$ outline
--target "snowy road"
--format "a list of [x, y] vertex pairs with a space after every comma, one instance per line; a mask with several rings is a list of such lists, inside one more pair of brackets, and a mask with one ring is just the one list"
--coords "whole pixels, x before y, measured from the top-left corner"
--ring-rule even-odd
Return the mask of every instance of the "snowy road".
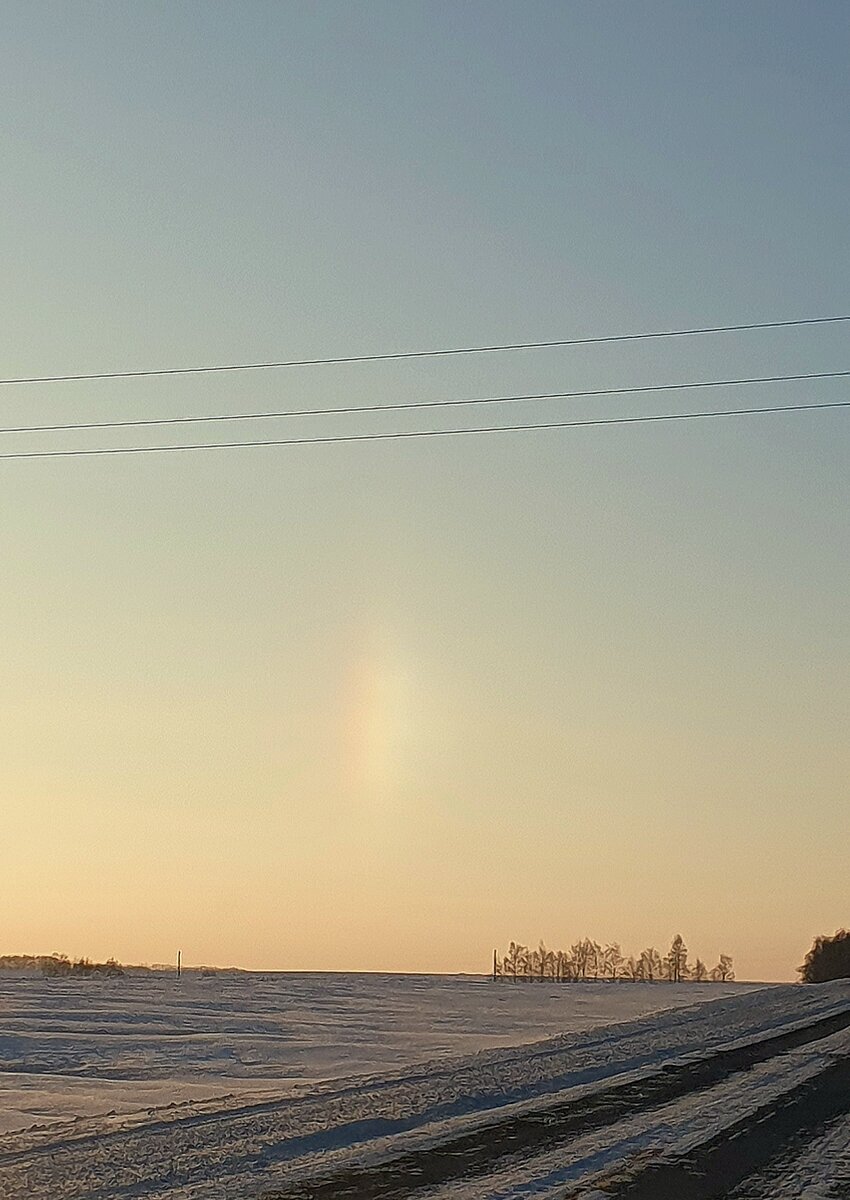
[[[297, 1200], [387, 1200], [412, 1196], [465, 1200], [590, 1194], [604, 1184], [607, 1194], [629, 1200], [662, 1195], [663, 1172], [688, 1166], [732, 1136], [753, 1138], [747, 1122], [758, 1124], [778, 1110], [805, 1107], [821, 1084], [850, 1061], [850, 985], [776, 987], [747, 991], [601, 1027], [585, 1027], [549, 1041], [402, 1066], [390, 1071], [317, 1083], [299, 1093], [249, 1100], [236, 1096], [106, 1115], [9, 1134], [0, 1141], [0, 1194], [7, 1200], [118, 1200], [121, 1196], [181, 1200], [250, 1200], [257, 1197]], [[799, 1159], [792, 1121], [766, 1162], [754, 1160], [751, 1190], [733, 1193], [754, 1200], [777, 1192], [769, 1173], [783, 1154]], [[827, 1139], [823, 1156], [840, 1163], [846, 1123], [828, 1104], [808, 1140]], [[810, 1164], [792, 1168], [804, 1188], [826, 1179], [815, 1150]], [[732, 1180], [723, 1192], [687, 1192], [688, 1197], [731, 1194]], [[570, 993], [578, 997], [582, 989], [562, 989], [565, 1020]], [[842, 1104], [850, 1089], [832, 1089]]]

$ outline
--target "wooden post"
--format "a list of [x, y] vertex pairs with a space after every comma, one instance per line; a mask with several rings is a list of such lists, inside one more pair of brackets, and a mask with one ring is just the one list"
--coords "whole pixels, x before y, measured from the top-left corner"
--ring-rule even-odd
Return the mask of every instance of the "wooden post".
[[493, 955], [493, 981], [495, 981], [497, 977], [496, 971], [497, 961], [497, 952], [494, 948]]
[[182, 971], [182, 952], [178, 949], [177, 956], [177, 978], [180, 979]]

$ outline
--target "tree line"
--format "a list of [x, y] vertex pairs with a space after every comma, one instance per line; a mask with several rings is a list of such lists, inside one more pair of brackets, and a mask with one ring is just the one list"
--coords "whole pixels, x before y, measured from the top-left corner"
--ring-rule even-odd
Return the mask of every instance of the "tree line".
[[527, 982], [540, 981], [568, 982], [594, 980], [641, 982], [667, 981], [672, 982], [729, 982], [735, 979], [732, 958], [722, 953], [716, 965], [710, 968], [698, 957], [692, 965], [689, 961], [688, 950], [681, 935], [676, 934], [669, 949], [663, 956], [655, 947], [648, 947], [636, 955], [624, 956], [618, 943], [601, 944], [589, 938], [582, 939], [573, 944], [568, 951], [548, 949], [542, 940], [534, 950], [512, 941], [503, 958], [494, 950], [493, 965], [493, 978]]
[[112, 977], [125, 974], [122, 965], [112, 957], [104, 962], [94, 962], [87, 958], [71, 959], [61, 953], [51, 955], [0, 955], [0, 970], [17, 971], [40, 971], [45, 977], [84, 976], [96, 975]]

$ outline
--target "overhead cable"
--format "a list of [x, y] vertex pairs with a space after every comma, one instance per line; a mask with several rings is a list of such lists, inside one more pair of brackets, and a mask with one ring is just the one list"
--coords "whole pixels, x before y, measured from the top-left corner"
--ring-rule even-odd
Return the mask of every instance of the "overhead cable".
[[357, 434], [348, 434], [223, 442], [211, 442], [167, 445], [0, 452], [0, 460], [106, 456], [213, 450], [228, 450], [253, 447], [272, 447], [388, 441], [495, 434], [671, 422], [770, 414], [845, 409], [850, 407], [849, 400], [806, 404], [798, 404], [678, 413], [651, 414], [526, 424]]
[[699, 336], [704, 335], [835, 324], [850, 321], [850, 314], [842, 315], [695, 327], [631, 333], [585, 336], [572, 338], [406, 351], [250, 362], [245, 362], [145, 369], [134, 369], [0, 378], [0, 386], [63, 383], [69, 382], [192, 375], [302, 367], [393, 361], [583, 346]]
[[288, 418], [440, 409], [454, 407], [511, 404], [567, 399], [578, 399], [623, 396], [648, 393], [706, 389], [797, 381], [809, 381], [850, 377], [850, 370], [739, 378], [559, 392], [516, 394], [424, 401], [381, 403], [344, 406], [244, 412], [159, 418], [145, 418], [0, 427], [0, 434], [10, 434], [169, 426]]

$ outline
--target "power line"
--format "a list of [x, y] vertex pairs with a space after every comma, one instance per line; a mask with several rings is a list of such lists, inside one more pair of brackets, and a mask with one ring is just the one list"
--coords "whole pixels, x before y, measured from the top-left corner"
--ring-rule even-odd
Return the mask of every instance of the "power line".
[[254, 362], [216, 364], [177, 368], [165, 368], [0, 378], [0, 386], [189, 375], [316, 366], [404, 360], [581, 346], [739, 332], [832, 324], [850, 321], [850, 314], [832, 316], [723, 325], [540, 341], [468, 346], [426, 350]]
[[488, 434], [654, 423], [768, 414], [850, 408], [850, 400], [808, 404], [798, 404], [678, 413], [670, 413], [527, 424], [360, 434], [316, 436], [294, 438], [147, 446], [92, 448], [0, 453], [0, 460], [121, 455], [210, 450], [224, 450], [253, 447], [275, 447], [323, 444], [389, 441]]
[[208, 415], [196, 415], [162, 418], [149, 418], [0, 427], [0, 434], [31, 433], [150, 427], [333, 415], [346, 415], [379, 412], [394, 412], [469, 406], [512, 404], [561, 399], [595, 398], [659, 392], [705, 389], [798, 381], [809, 381], [850, 377], [850, 370], [726, 379], [559, 392], [550, 392], [422, 401], [284, 410], [272, 412], [242, 412]]

